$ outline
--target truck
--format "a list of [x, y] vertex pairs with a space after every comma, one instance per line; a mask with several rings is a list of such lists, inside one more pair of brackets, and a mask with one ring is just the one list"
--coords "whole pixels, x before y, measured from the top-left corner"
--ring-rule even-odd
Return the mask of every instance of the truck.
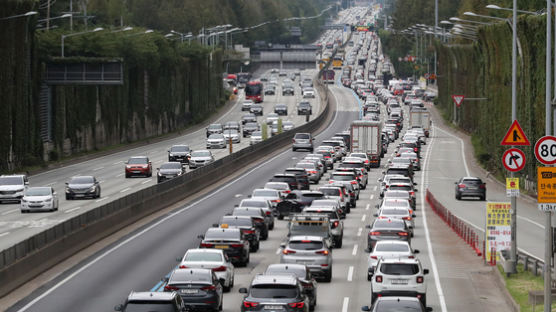
[[335, 74], [334, 70], [330, 69], [326, 69], [328, 70], [323, 70], [322, 75], [322, 79], [324, 83], [332, 83], [333, 85], [335, 78]]
[[384, 158], [384, 152], [381, 135], [382, 133], [382, 124], [380, 121], [366, 120], [353, 120], [350, 127], [351, 141], [351, 152], [366, 153], [370, 161], [370, 166], [376, 168], [380, 166], [381, 158]]
[[412, 107], [410, 111], [409, 121], [410, 125], [410, 128], [422, 128], [424, 131], [426, 137], [429, 137], [429, 133], [431, 125], [431, 115], [428, 109], [424, 108], [416, 107]]

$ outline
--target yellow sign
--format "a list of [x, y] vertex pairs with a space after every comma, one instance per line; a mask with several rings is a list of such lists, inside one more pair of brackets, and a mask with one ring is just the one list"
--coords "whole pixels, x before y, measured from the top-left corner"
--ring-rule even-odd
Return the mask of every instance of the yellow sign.
[[506, 189], [509, 190], [519, 190], [519, 178], [506, 178]]
[[[487, 202], [486, 217], [486, 229], [485, 234], [486, 248], [486, 259], [488, 262], [491, 258], [491, 251], [499, 251], [509, 249], [511, 248], [511, 203], [497, 202]], [[496, 254], [498, 260], [498, 253], [497, 255]]]
[[556, 167], [537, 167], [537, 199], [538, 203], [556, 203]]

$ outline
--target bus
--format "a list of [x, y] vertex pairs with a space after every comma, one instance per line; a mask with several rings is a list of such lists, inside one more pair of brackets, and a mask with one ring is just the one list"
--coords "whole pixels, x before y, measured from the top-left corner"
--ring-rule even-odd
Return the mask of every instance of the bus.
[[343, 55], [340, 53], [338, 53], [334, 56], [332, 64], [333, 69], [341, 69], [343, 65]]
[[322, 75], [322, 79], [324, 83], [332, 83], [332, 85], [335, 81], [335, 74], [334, 70], [328, 69], [327, 70], [323, 70]]
[[251, 81], [246, 84], [245, 91], [245, 96], [246, 100], [252, 100], [256, 103], [260, 103], [263, 102], [264, 96], [263, 88], [263, 84], [259, 81]]

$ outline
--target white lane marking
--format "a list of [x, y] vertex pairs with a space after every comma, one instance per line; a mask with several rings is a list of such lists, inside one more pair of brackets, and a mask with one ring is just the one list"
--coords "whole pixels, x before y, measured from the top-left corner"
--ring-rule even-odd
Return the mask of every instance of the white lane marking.
[[543, 229], [546, 228], [543, 225], [525, 217], [519, 216], [518, 214], [517, 218], [531, 223], [532, 224], [537, 226]]
[[369, 210], [370, 206], [370, 204], [367, 204], [365, 210]]
[[2, 216], [7, 215], [18, 211], [21, 209], [15, 209], [11, 210], [4, 212], [1, 214]]
[[96, 200], [95, 202], [100, 202], [108, 199], [110, 196], [105, 196], [107, 197], [103, 197], [101, 198]]
[[353, 279], [354, 267], [352, 266], [350, 266], [348, 270], [348, 272], [347, 281], [351, 282]]
[[348, 310], [349, 301], [349, 297], [344, 297], [343, 302], [342, 308], [342, 312], [347, 312]]
[[[289, 152], [289, 149], [288, 149], [255, 167], [244, 174], [198, 200], [170, 214], [116, 245], [98, 256], [78, 269], [56, 284], [51, 287], [21, 308], [18, 312], [26, 311], [38, 302], [75, 277], [115, 251], [132, 241], [160, 225], [161, 224], [190, 209], [196, 205], [216, 195], [221, 191], [236, 183], [257, 170]], [[333, 91], [332, 94], [336, 100], [336, 107], [334, 119], [331, 124], [335, 124], [338, 116], [338, 102]], [[344, 300], [345, 309], [343, 311], [347, 312], [346, 298], [348, 303], [350, 299], [346, 297]]]
[[121, 163], [123, 163], [123, 161], [119, 161], [114, 163], [113, 164], [113, 165], [117, 165]]
[[106, 167], [102, 166], [101, 167], [95, 168], [94, 167], [93, 171], [97, 171], [102, 169]]
[[356, 256], [358, 248], [358, 244], [355, 244], [352, 251], [352, 255], [355, 256]]
[[237, 198], [244, 196], [241, 194], [235, 194], [234, 197]]
[[148, 180], [141, 182], [141, 184], [145, 184], [151, 182], [151, 180]]
[[10, 232], [3, 232], [5, 233], [0, 233], [0, 237], [2, 237], [10, 234]]
[[460, 138], [438, 127], [434, 126], [434, 129], [440, 130], [442, 132], [460, 141], [460, 143], [462, 151], [461, 155], [462, 155], [463, 162], [466, 173], [466, 176], [470, 176], [470, 172], [468, 167], [465, 155], [465, 150], [464, 141]]
[[371, 194], [370, 197], [371, 200], [374, 199], [374, 194]]
[[361, 219], [362, 222], [364, 222], [366, 218], [366, 215], [364, 214]]
[[276, 254], [279, 254], [281, 250], [281, 248], [279, 248], [276, 250]]
[[57, 183], [57, 181], [52, 182], [47, 184], [45, 184], [45, 186], [49, 186], [53, 185]]
[[360, 237], [362, 233], [362, 228], [360, 228], [362, 227], [358, 228], [357, 236]]
[[105, 180], [99, 180], [98, 183], [102, 183], [106, 181]]
[[[428, 254], [430, 259], [437, 292], [441, 309], [442, 312], [446, 312], [447, 310], [446, 304], [441, 284], [440, 283], [439, 275], [434, 254], [432, 249], [432, 245], [429, 231], [427, 222], [426, 209], [422, 209], [422, 214], [426, 240], [427, 244]], [[421, 176], [421, 184], [424, 189], [420, 194], [422, 204], [425, 205], [425, 195], [426, 191], [425, 178], [428, 174], [428, 164], [431, 148], [433, 144], [434, 140], [434, 132], [429, 145], [428, 143], [426, 154], [424, 161], [424, 172]], [[435, 127], [433, 130], [437, 128]]]
[[67, 213], [65, 214], [70, 213], [77, 210], [81, 209], [82, 207], [79, 206], [71, 209], [69, 209], [63, 212]]
[[123, 193], [130, 190], [132, 188], [126, 188], [122, 190], [121, 189], [120, 193]]
[[124, 173], [120, 173], [122, 174], [119, 174], [115, 177], [120, 177], [124, 175]]
[[377, 186], [374, 186], [373, 190], [376, 191], [377, 190]]

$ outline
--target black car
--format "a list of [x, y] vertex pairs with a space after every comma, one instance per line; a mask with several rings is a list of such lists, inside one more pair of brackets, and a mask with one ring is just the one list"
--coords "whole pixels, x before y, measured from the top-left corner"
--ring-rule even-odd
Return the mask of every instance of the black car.
[[223, 302], [223, 287], [219, 280], [211, 269], [192, 268], [182, 269], [178, 268], [173, 271], [169, 277], [164, 288], [164, 292], [174, 292], [178, 293], [187, 307], [194, 309], [217, 311], [221, 311]]
[[167, 162], [162, 164], [158, 169], [157, 167], [157, 183], [160, 183], [174, 178], [182, 175], [185, 173], [185, 169], [180, 162]]
[[303, 208], [310, 206], [313, 201], [319, 199], [325, 199], [324, 193], [317, 191], [294, 190], [286, 196], [285, 200], [277, 204], [277, 208], [278, 218], [282, 219], [287, 216], [297, 213], [302, 212]]
[[250, 112], [251, 113], [258, 116], [262, 116], [263, 114], [263, 106], [259, 104], [255, 104], [251, 105], [251, 106], [249, 110]]
[[94, 176], [77, 176], [71, 178], [69, 182], [66, 183], [66, 190], [65, 192], [66, 196], [66, 200], [69, 200], [80, 197], [84, 198], [86, 197], [95, 198], [99, 198], [101, 195], [101, 188], [99, 183]]
[[259, 249], [260, 243], [259, 236], [260, 238], [260, 230], [257, 226], [254, 220], [251, 216], [239, 216], [226, 216], [222, 217], [218, 226], [221, 227], [224, 225], [230, 228], [237, 228], [241, 230], [245, 238], [249, 241], [250, 245], [250, 251], [255, 252]]
[[251, 283], [249, 289], [240, 287], [239, 292], [245, 294], [241, 307], [241, 312], [254, 311], [261, 311], [308, 312], [310, 304], [308, 296], [304, 292], [301, 283], [295, 275], [283, 275], [278, 274], [274, 275], [263, 275], [256, 275]]
[[288, 115], [288, 109], [286, 104], [276, 104], [274, 107], [274, 112], [279, 115]]
[[310, 184], [308, 175], [305, 169], [291, 167], [293, 168], [286, 168], [284, 171], [285, 174], [293, 174], [296, 176], [298, 184], [298, 189], [303, 190], [309, 190], [310, 188]]
[[249, 263], [250, 258], [249, 253], [250, 245], [248, 240], [244, 236], [240, 229], [234, 228], [209, 228], [204, 235], [200, 235], [197, 237], [201, 239], [199, 248], [211, 248], [222, 249], [234, 264], [245, 266]]
[[210, 124], [206, 129], [206, 135], [207, 139], [211, 134], [219, 134], [223, 133], [223, 128], [222, 124]]
[[299, 115], [311, 115], [312, 113], [312, 108], [311, 103], [303, 101], [305, 102], [300, 102], [297, 107], [298, 116]]
[[311, 274], [310, 270], [303, 264], [270, 264], [267, 268], [264, 274], [267, 275], [277, 275], [292, 274], [296, 276], [302, 285], [305, 292], [309, 298], [310, 305], [310, 309], [313, 310], [317, 303], [317, 283], [315, 279]]
[[422, 303], [418, 298], [412, 297], [397, 297], [394, 296], [390, 297], [378, 297], [377, 299], [371, 307], [367, 306], [363, 306], [361, 309], [362, 311], [383, 312], [395, 311], [400, 312], [426, 312], [433, 311], [433, 309], [429, 307], [424, 307]]
[[243, 137], [247, 137], [251, 135], [253, 132], [261, 130], [260, 129], [260, 127], [258, 123], [254, 122], [248, 122], [250, 123], [246, 123], [243, 127], [242, 132]]
[[248, 216], [252, 218], [255, 226], [259, 231], [261, 240], [265, 240], [268, 238], [269, 228], [268, 224], [265, 220], [265, 212], [260, 208], [244, 208], [236, 207], [233, 211], [232, 216]]
[[268, 181], [273, 182], [284, 182], [288, 183], [291, 190], [295, 190], [299, 189], [299, 185], [298, 180], [295, 174], [276, 174]]
[[183, 164], [187, 164], [189, 161], [189, 159], [191, 151], [190, 147], [187, 145], [173, 145], [168, 151], [168, 161], [171, 162], [179, 162]]
[[486, 198], [486, 184], [480, 178], [474, 177], [463, 177], [457, 182], [454, 183], [456, 184], [455, 191], [455, 199], [460, 200], [464, 197], [479, 197], [483, 202]]
[[375, 220], [372, 226], [368, 225], [365, 227], [370, 230], [367, 239], [367, 251], [371, 251], [374, 247], [377, 241], [382, 240], [397, 240], [406, 241], [411, 244], [411, 239], [410, 230], [403, 219], [375, 219]]
[[282, 87], [282, 94], [283, 96], [288, 95], [294, 95], [295, 91], [294, 92], [294, 87], [290, 85], [286, 85]]
[[257, 122], [257, 116], [253, 114], [249, 113], [244, 115], [243, 114], [241, 121], [243, 125], [244, 125], [251, 122]]

